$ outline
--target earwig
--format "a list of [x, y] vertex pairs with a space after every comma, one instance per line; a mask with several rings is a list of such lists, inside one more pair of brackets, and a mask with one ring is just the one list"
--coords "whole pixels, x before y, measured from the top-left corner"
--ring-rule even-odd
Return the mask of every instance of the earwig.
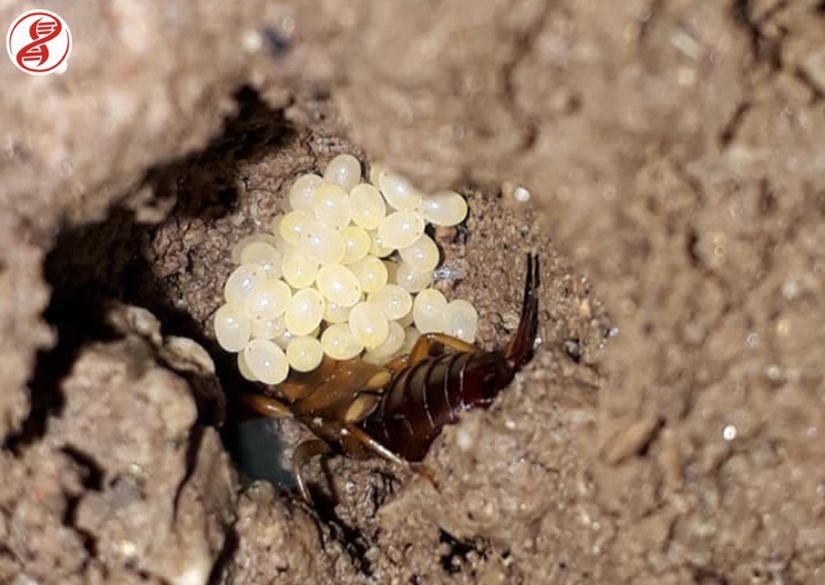
[[429, 472], [416, 464], [424, 459], [432, 443], [446, 425], [455, 423], [462, 412], [478, 407], [488, 407], [499, 393], [510, 384], [517, 372], [532, 359], [538, 328], [538, 289], [540, 285], [538, 257], [528, 253], [523, 303], [517, 331], [505, 350], [483, 351], [473, 345], [448, 335], [433, 333], [421, 335], [408, 356], [395, 359], [382, 368], [358, 359], [339, 361], [328, 359], [314, 372], [294, 376], [276, 387], [284, 401], [261, 395], [245, 396], [245, 403], [259, 413], [269, 416], [296, 418], [318, 437], [300, 444], [293, 454], [293, 472], [303, 497], [310, 503], [311, 498], [301, 472], [303, 466], [310, 458], [327, 454], [334, 449], [356, 457], [378, 456], [399, 465], [413, 467], [432, 478]]

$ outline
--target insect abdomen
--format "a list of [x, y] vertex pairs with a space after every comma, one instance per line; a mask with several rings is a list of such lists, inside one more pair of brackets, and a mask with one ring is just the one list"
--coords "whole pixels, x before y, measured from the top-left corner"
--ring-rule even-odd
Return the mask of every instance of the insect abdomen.
[[487, 406], [492, 400], [512, 379], [514, 372], [502, 354], [495, 352], [479, 352], [475, 353], [453, 353], [425, 360], [397, 373], [388, 387], [376, 412], [367, 419], [365, 427], [368, 432], [397, 454], [410, 461], [419, 461], [424, 458], [432, 442], [440, 433], [444, 425], [455, 422], [461, 412], [477, 406]]

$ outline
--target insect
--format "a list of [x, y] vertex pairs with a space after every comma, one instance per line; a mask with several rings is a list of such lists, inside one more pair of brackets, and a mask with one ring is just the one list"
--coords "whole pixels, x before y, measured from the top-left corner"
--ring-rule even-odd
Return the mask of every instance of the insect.
[[276, 387], [283, 400], [257, 394], [244, 396], [244, 402], [255, 411], [266, 416], [295, 418], [311, 430], [316, 437], [298, 445], [293, 453], [292, 468], [299, 489], [306, 502], [313, 502], [301, 471], [304, 464], [314, 457], [338, 451], [360, 458], [378, 456], [396, 464], [412, 468], [434, 480], [430, 472], [420, 465], [432, 443], [446, 425], [456, 422], [459, 414], [472, 408], [489, 406], [499, 392], [509, 385], [516, 373], [532, 358], [538, 327], [539, 260], [537, 256], [528, 253], [523, 303], [517, 331], [505, 350], [484, 351], [462, 340], [440, 333], [421, 334], [409, 355], [397, 358], [382, 367], [357, 359], [342, 361], [327, 359], [313, 372], [292, 375], [288, 380]]

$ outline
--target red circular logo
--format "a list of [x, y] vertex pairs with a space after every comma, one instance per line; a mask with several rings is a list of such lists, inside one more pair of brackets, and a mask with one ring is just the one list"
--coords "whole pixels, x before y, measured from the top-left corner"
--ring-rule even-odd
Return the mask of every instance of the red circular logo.
[[71, 33], [67, 24], [59, 15], [48, 10], [38, 9], [28, 11], [18, 16], [8, 29], [6, 40], [7, 51], [12, 61], [20, 70], [33, 75], [44, 75], [52, 73], [62, 73], [66, 69], [72, 43]]

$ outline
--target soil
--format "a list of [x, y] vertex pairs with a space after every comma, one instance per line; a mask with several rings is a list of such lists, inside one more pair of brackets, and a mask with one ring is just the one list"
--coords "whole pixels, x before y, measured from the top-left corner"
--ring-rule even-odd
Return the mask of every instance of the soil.
[[[2, 149], [0, 153], [0, 437], [0, 583], [367, 583], [371, 584], [696, 583], [819, 583], [825, 579], [825, 311], [825, 9], [820, 1], [736, 1], [640, 0], [609, 4], [573, 1], [444, 0], [423, 2], [95, 2], [54, 7], [71, 25], [76, 45], [66, 74], [30, 79], [0, 58]], [[427, 458], [438, 485], [384, 463], [338, 457], [309, 467], [316, 507], [299, 500], [286, 472], [290, 450], [307, 432], [291, 423], [249, 421], [238, 405], [240, 394], [262, 390], [239, 376], [233, 357], [219, 350], [210, 328], [235, 241], [266, 226], [280, 209], [290, 181], [344, 151], [397, 167], [424, 189], [458, 188], [471, 204], [467, 224], [436, 234], [445, 256], [437, 287], [473, 302], [480, 312], [479, 345], [505, 344], [517, 321], [526, 251], [542, 256], [541, 345], [535, 357], [488, 410], [469, 413], [439, 436]], [[4, 27], [26, 6], [14, 2], [0, 9]], [[527, 204], [513, 196], [518, 185], [531, 192]]]

